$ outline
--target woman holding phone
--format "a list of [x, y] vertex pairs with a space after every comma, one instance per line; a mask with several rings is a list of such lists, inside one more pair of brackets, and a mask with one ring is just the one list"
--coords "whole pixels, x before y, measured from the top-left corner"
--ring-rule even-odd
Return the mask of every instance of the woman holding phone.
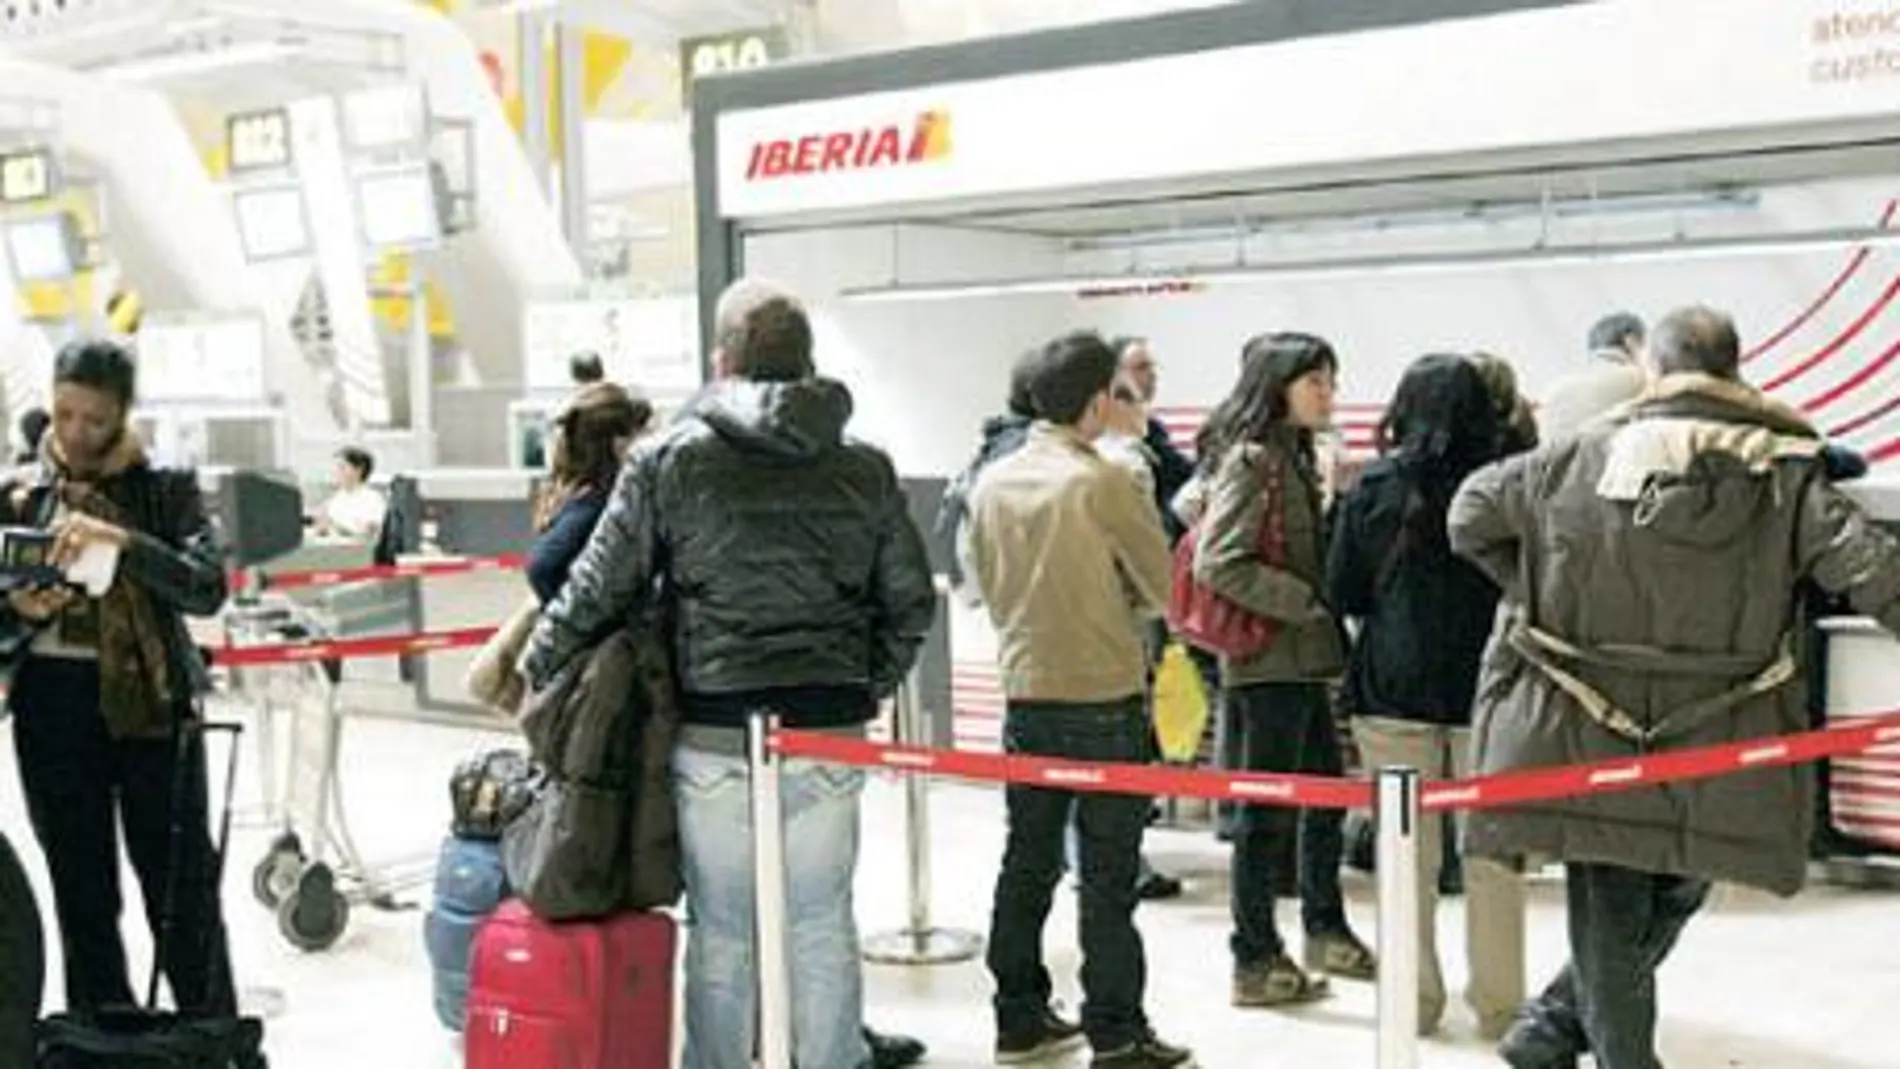
[[186, 631], [184, 616], [215, 614], [226, 598], [226, 577], [194, 473], [152, 466], [128, 422], [137, 384], [133, 355], [113, 340], [81, 340], [67, 344], [56, 356], [50, 432], [39, 462], [0, 481], [0, 523], [50, 532], [49, 563], [68, 571], [81, 560], [106, 559], [111, 577], [97, 596], [64, 583], [12, 590], [0, 608], [0, 631], [15, 639], [6, 643], [14, 742], [29, 819], [48, 863], [64, 960], [68, 1012], [84, 1017], [106, 1007], [136, 1004], [120, 932], [119, 828], [157, 937], [168, 898], [173, 903], [166, 973], [178, 1008], [218, 1015], [235, 1012], [235, 998], [213, 868], [203, 744], [196, 732], [184, 731], [210, 681], [205, 662]]

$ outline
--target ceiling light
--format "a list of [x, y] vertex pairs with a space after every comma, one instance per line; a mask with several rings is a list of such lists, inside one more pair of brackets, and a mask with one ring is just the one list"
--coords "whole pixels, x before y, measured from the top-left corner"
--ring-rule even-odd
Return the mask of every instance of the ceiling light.
[[1098, 291], [1114, 294], [1134, 288], [1163, 293], [1198, 289], [1210, 284], [1268, 281], [1312, 281], [1339, 278], [1357, 279], [1476, 272], [1514, 267], [1534, 268], [1648, 262], [1677, 262], [1690, 259], [1785, 255], [1854, 246], [1881, 247], [1900, 244], [1900, 230], [1862, 229], [1810, 232], [1780, 236], [1586, 246], [1563, 246], [1407, 257], [1350, 258], [1243, 265], [1185, 266], [1177, 269], [1115, 274], [1067, 275], [960, 283], [906, 285], [901, 283], [841, 290], [843, 299], [866, 302], [945, 300], [1032, 294], [1088, 295]]
[[153, 82], [195, 74], [246, 66], [269, 64], [300, 56], [303, 51], [301, 45], [272, 41], [262, 41], [237, 44], [215, 49], [172, 52], [138, 57], [100, 67], [94, 72], [115, 81]]

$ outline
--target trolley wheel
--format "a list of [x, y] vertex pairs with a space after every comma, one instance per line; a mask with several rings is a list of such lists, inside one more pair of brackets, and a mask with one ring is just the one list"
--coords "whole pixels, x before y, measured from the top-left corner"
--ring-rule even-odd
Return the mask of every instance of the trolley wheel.
[[294, 946], [308, 952], [323, 951], [334, 945], [346, 929], [349, 917], [349, 902], [336, 887], [334, 875], [327, 865], [318, 862], [303, 870], [291, 892], [277, 905], [278, 931]]
[[287, 833], [274, 840], [268, 853], [252, 871], [252, 888], [254, 896], [266, 909], [275, 910], [285, 898], [295, 890], [306, 861], [300, 842], [294, 833]]

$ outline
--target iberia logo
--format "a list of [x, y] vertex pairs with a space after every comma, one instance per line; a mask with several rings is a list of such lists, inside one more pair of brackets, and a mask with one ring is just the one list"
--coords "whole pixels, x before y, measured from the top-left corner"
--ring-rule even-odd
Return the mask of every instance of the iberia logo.
[[788, 138], [766, 139], [753, 145], [746, 174], [747, 181], [926, 164], [947, 159], [952, 150], [950, 113], [942, 110], [920, 112], [910, 124], [893, 124]]

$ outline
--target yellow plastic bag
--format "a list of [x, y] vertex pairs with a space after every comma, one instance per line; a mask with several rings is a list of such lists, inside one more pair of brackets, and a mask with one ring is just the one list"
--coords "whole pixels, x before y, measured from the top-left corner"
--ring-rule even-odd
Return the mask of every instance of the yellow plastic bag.
[[1174, 763], [1190, 763], [1198, 757], [1209, 714], [1208, 704], [1200, 675], [1184, 646], [1179, 643], [1169, 643], [1155, 674], [1153, 700], [1155, 732], [1164, 760]]

